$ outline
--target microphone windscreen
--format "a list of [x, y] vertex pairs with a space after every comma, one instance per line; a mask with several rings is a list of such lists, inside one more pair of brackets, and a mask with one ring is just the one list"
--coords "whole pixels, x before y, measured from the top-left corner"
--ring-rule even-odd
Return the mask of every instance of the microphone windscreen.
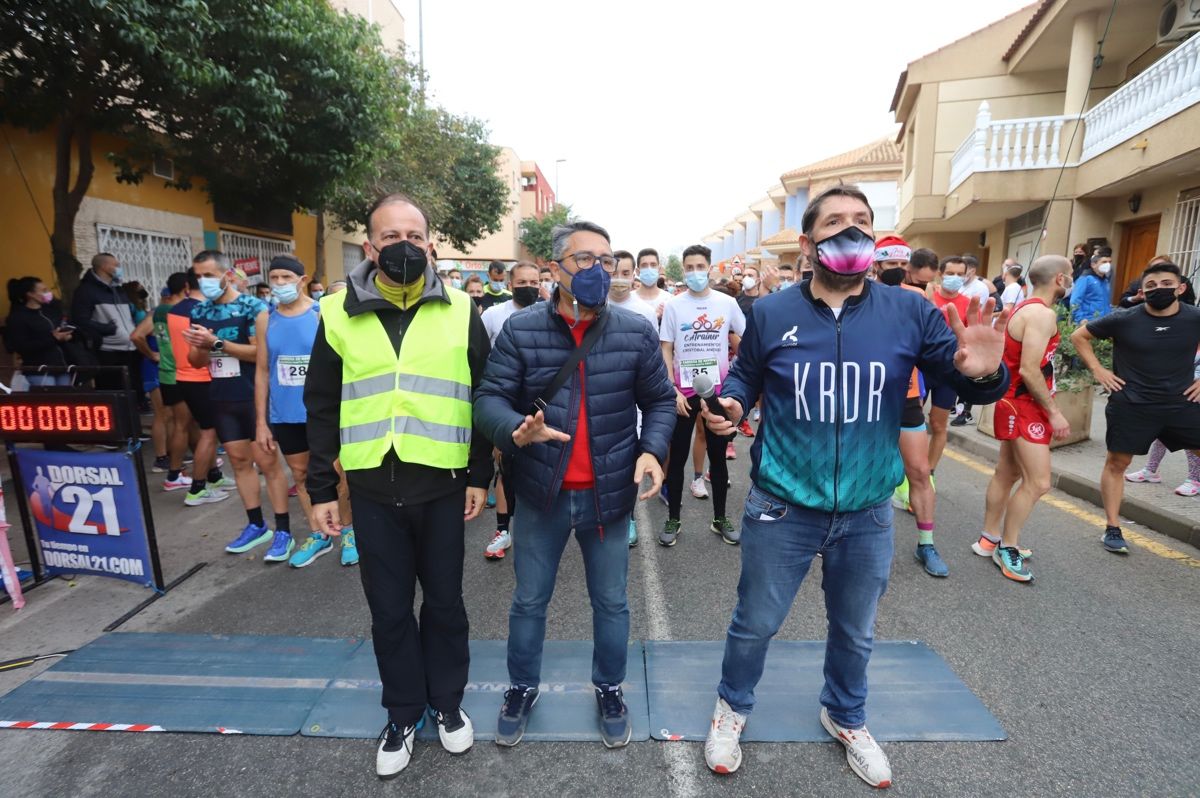
[[703, 399], [706, 399], [714, 395], [714, 386], [712, 378], [706, 374], [697, 374], [693, 377], [692, 386], [693, 390]]

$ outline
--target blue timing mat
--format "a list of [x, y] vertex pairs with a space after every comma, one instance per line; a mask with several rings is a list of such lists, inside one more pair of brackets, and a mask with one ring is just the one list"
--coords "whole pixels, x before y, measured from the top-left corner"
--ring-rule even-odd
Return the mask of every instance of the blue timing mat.
[[[524, 741], [599, 741], [597, 708], [591, 681], [592, 642], [547, 640], [543, 655], [541, 694], [526, 731]], [[375, 739], [386, 720], [380, 704], [381, 687], [371, 641], [366, 641], [352, 656], [313, 709], [301, 730], [305, 736]], [[503, 695], [509, 684], [506, 660], [506, 640], [476, 640], [470, 642], [471, 664], [463, 707], [473, 721], [476, 740], [492, 740]], [[642, 642], [630, 643], [624, 694], [633, 723], [632, 741], [643, 741], [650, 738]], [[419, 739], [436, 740], [436, 728], [428, 721], [418, 735]]]
[[[989, 711], [932, 649], [920, 642], [876, 641], [868, 672], [870, 690], [867, 705], [868, 726], [874, 737], [884, 741], [981, 741], [1006, 739], [1006, 733]], [[645, 641], [652, 737], [662, 740], [704, 740], [711, 725], [724, 650], [724, 641]], [[774, 641], [770, 645], [763, 675], [755, 691], [756, 705], [743, 733], [742, 741], [781, 742], [825, 741], [830, 739], [819, 722], [819, 697], [823, 684], [824, 641]]]
[[156, 731], [241, 733], [263, 735], [291, 735], [299, 731], [310, 709], [362, 640], [263, 636], [218, 636], [151, 633], [113, 633], [98, 638], [0, 699], [0, 722], [37, 722], [42, 729], [47, 724], [77, 724], [76, 729], [114, 724], [148, 725]]

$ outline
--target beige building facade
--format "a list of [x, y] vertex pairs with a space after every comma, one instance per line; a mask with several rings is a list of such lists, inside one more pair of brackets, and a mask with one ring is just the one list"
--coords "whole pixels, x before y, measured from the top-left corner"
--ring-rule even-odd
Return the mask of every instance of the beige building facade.
[[788, 171], [780, 176], [779, 183], [720, 229], [701, 239], [713, 250], [713, 261], [723, 272], [736, 264], [796, 264], [800, 255], [799, 237], [802, 217], [810, 198], [839, 183], [854, 184], [867, 195], [876, 216], [875, 229], [878, 236], [890, 234], [894, 230], [897, 217], [898, 182], [901, 171], [900, 150], [890, 138], [884, 138], [829, 158]]
[[1007, 257], [1026, 265], [1037, 253], [1071, 254], [1075, 243], [1112, 246], [1117, 263], [1113, 292], [1121, 292], [1155, 254], [1169, 254], [1189, 273], [1200, 266], [1200, 61], [1200, 15], [1188, 23], [1188, 2], [1179, 3], [1180, 22], [1159, 33], [1163, 0], [1126, 0], [1115, 5], [1108, 0], [1043, 0], [911, 63], [898, 81], [892, 108], [901, 127], [898, 137], [903, 163], [897, 230], [914, 246], [928, 246], [940, 254], [969, 253], [979, 256], [992, 276]]

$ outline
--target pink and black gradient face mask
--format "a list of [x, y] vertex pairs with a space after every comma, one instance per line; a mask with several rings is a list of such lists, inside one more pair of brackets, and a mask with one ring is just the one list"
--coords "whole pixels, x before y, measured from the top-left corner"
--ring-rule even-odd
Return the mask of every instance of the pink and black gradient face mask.
[[817, 263], [835, 274], [846, 275], [855, 275], [865, 273], [874, 263], [875, 241], [854, 224], [845, 228], [835, 235], [816, 243]]

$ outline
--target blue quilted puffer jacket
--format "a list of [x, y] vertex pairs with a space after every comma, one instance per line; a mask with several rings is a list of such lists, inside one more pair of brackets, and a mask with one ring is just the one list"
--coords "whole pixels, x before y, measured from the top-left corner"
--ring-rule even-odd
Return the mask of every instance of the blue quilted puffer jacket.
[[[632, 482], [636, 458], [647, 451], [664, 464], [676, 419], [674, 391], [666, 371], [656, 331], [640, 315], [606, 305], [600, 312], [608, 316], [604, 331], [584, 360], [583, 386], [577, 370], [550, 401], [544, 413], [547, 424], [572, 436], [567, 443], [551, 441], [517, 448], [510, 437], [575, 348], [574, 338], [555, 301], [546, 301], [516, 313], [507, 320], [495, 342], [482, 381], [474, 395], [474, 424], [505, 453], [513, 456], [514, 487], [520, 501], [548, 509], [559, 492], [575, 440], [582, 387], [586, 397], [587, 425], [600, 523], [609, 524], [632, 512], [639, 488]], [[643, 411], [641, 437], [637, 435], [635, 406]]]

